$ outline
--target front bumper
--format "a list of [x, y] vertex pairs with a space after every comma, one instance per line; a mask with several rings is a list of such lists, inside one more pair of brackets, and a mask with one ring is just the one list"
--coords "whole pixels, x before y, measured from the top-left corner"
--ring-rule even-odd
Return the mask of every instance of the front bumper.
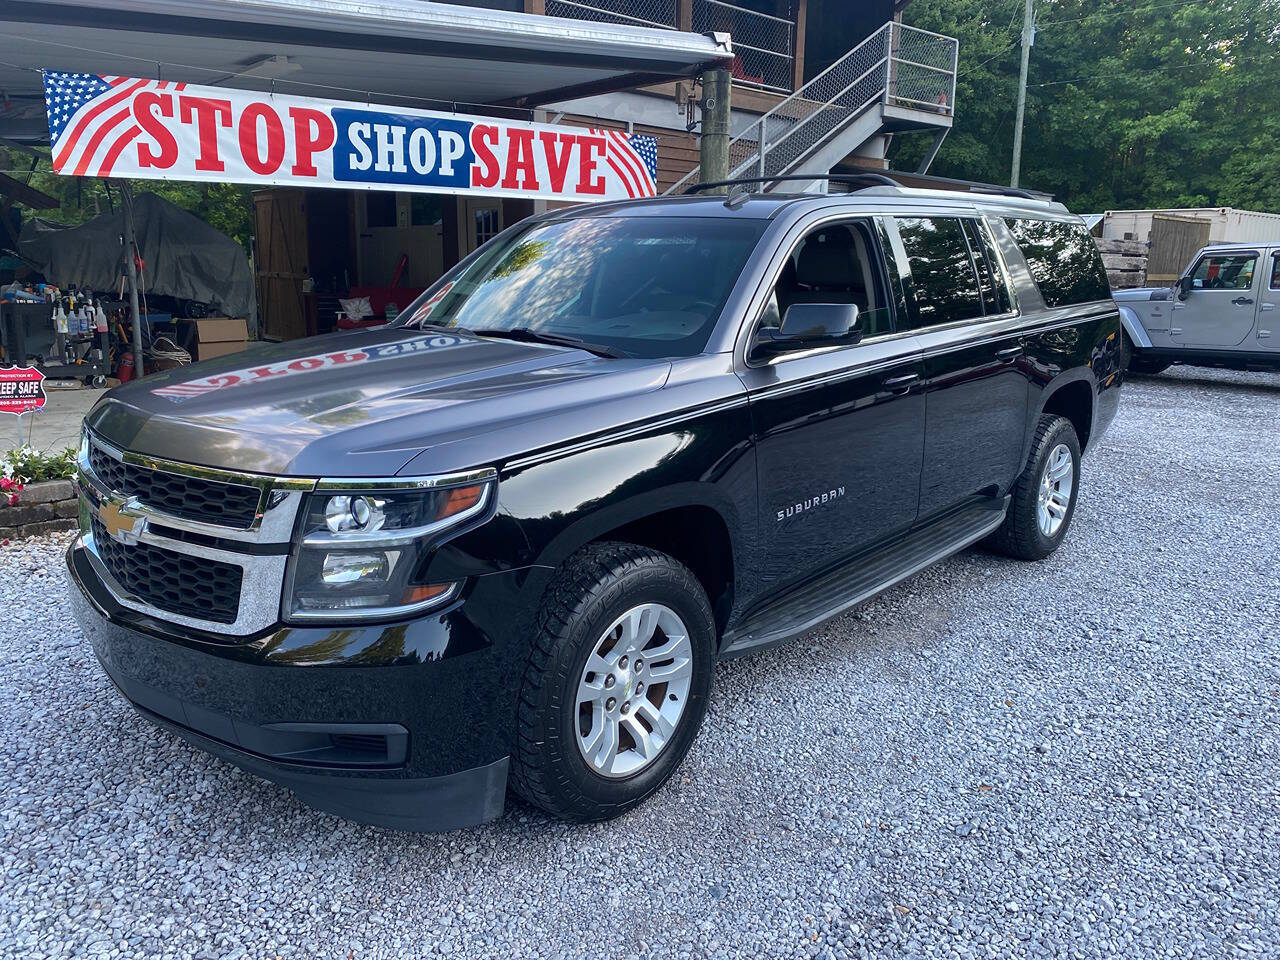
[[[531, 571], [508, 571], [474, 578], [463, 602], [408, 622], [368, 626], [280, 628], [248, 642], [218, 643], [121, 607], [100, 583], [78, 539], [66, 553], [73, 610], [105, 671], [141, 715], [211, 753], [264, 778], [290, 788], [307, 804], [361, 822], [412, 830], [445, 830], [474, 825], [502, 815], [521, 657], [508, 638], [525, 635], [518, 613]], [[466, 611], [489, 612], [489, 620]]]

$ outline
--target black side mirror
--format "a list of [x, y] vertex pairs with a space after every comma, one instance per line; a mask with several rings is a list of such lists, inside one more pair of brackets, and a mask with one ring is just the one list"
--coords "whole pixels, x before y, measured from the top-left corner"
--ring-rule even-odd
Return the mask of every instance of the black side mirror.
[[858, 305], [854, 304], [826, 303], [795, 303], [788, 308], [779, 328], [765, 328], [760, 330], [752, 354], [752, 358], [767, 358], [789, 352], [834, 346], [857, 344], [863, 337]]
[[1193, 283], [1193, 279], [1189, 274], [1180, 278], [1175, 285], [1178, 291], [1177, 295], [1179, 300], [1185, 300], [1194, 288]]

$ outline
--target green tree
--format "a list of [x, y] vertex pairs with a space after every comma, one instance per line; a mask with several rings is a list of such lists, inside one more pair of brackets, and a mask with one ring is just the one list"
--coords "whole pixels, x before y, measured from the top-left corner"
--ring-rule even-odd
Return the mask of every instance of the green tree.
[[[1133, 207], [1225, 205], [1280, 212], [1280, 0], [1217, 0], [1207, 3], [1182, 0], [1036, 0], [1038, 33], [1031, 53], [1022, 185], [1049, 191], [1077, 211]], [[939, 175], [1007, 183], [1011, 158], [1022, 0], [993, 4], [971, 0], [916, 0], [905, 12], [908, 22], [960, 38], [955, 127], [930, 171]], [[925, 151], [924, 137], [899, 137], [891, 154], [895, 168], [910, 169]]]
[[[58, 209], [35, 211], [35, 215], [54, 221], [77, 224], [114, 209], [120, 202], [119, 181], [59, 175], [53, 172], [47, 149], [42, 150], [33, 171], [31, 155], [16, 150], [0, 148], [0, 164], [10, 175], [59, 200]], [[170, 181], [132, 180], [135, 193], [152, 192], [201, 218], [216, 229], [233, 238], [249, 249], [253, 229], [252, 186], [236, 184]]]

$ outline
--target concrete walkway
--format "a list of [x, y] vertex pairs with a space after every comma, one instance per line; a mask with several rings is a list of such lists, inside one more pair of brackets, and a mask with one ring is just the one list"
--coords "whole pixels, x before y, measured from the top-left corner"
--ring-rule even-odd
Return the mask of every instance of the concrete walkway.
[[[29, 443], [41, 451], [55, 452], [77, 444], [82, 420], [94, 403], [103, 396], [105, 390], [86, 387], [66, 389], [46, 383], [47, 401], [43, 409], [33, 414], [24, 415], [21, 420], [22, 443]], [[10, 414], [0, 414], [0, 451], [18, 446], [18, 418]]]

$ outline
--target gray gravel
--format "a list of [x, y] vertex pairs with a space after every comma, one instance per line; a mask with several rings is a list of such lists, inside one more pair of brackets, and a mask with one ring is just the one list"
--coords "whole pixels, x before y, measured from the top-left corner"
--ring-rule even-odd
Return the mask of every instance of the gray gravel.
[[136, 718], [102, 676], [59, 599], [62, 538], [31, 541], [0, 550], [0, 691], [6, 715], [0, 814], [0, 955], [309, 958], [456, 956], [1250, 957], [1280, 956], [1280, 566], [1273, 518], [1280, 495], [1280, 376], [1185, 370], [1130, 383], [1120, 419], [1085, 464], [1083, 497], [1068, 544], [1050, 561], [1032, 566], [969, 550], [789, 647], [718, 667], [710, 718], [677, 780], [641, 810], [607, 825], [567, 827], [516, 804], [498, 824], [447, 836], [414, 836], [359, 826], [307, 810], [286, 792], [198, 752]]

